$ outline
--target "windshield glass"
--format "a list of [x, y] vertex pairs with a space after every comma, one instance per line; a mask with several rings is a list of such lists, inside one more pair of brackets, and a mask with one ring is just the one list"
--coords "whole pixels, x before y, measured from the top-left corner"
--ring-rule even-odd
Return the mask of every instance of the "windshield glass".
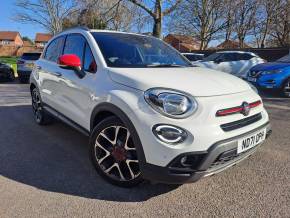
[[290, 55], [287, 55], [277, 60], [277, 62], [288, 63], [290, 63]]
[[128, 67], [132, 68], [155, 67], [188, 67], [192, 66], [190, 62], [179, 53], [175, 50], [160, 40], [153, 37], [129, 34], [119, 33], [91, 32], [96, 41], [103, 55], [106, 62], [109, 67]]
[[221, 53], [214, 53], [204, 58], [202, 61], [214, 61], [219, 58], [224, 54]]
[[41, 54], [42, 53], [23, 53], [23, 55], [21, 57], [22, 59], [27, 60], [38, 60]]

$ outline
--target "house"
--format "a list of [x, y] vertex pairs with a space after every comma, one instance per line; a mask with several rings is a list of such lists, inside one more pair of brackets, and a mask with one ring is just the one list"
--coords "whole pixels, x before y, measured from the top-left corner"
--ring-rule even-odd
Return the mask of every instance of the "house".
[[[225, 40], [225, 41], [218, 45], [216, 48], [221, 49], [239, 49], [240, 47], [239, 42], [231, 40]], [[251, 48], [250, 46], [245, 43], [244, 44], [244, 48]]]
[[174, 34], [168, 34], [164, 39], [164, 41], [172, 46], [181, 52], [191, 52], [195, 50], [199, 50], [200, 46], [200, 42], [192, 37], [191, 36]]
[[45, 44], [51, 39], [53, 35], [52, 34], [44, 33], [36, 33], [35, 40], [35, 46], [38, 48], [44, 48]]
[[23, 46], [26, 47], [33, 46], [32, 42], [28, 40], [23, 40]]
[[22, 47], [23, 45], [23, 41], [21, 37], [19, 32], [13, 31], [0, 31], [0, 45], [9, 45]]

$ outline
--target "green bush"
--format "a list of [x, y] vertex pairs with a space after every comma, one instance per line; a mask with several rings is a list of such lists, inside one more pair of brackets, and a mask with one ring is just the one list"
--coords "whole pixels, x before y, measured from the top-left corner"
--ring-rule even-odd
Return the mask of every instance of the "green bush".
[[17, 63], [17, 57], [0, 57], [0, 62], [4, 63], [9, 64], [11, 65], [14, 71], [15, 76], [17, 77], [17, 66], [16, 61]]

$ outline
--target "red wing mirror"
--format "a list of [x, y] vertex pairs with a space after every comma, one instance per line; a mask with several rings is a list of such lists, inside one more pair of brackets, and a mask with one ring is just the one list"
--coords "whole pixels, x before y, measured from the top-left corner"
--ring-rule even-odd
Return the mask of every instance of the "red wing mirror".
[[81, 67], [81, 61], [79, 57], [77, 55], [73, 54], [65, 54], [63, 55], [58, 58], [58, 64], [66, 67], [71, 67], [75, 68], [77, 67]]

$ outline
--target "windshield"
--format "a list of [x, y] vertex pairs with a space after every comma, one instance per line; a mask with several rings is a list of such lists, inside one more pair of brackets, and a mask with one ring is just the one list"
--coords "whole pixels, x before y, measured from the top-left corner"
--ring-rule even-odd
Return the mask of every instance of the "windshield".
[[202, 61], [214, 61], [219, 58], [224, 54], [221, 53], [214, 53], [204, 58]]
[[290, 63], [290, 55], [287, 55], [277, 60], [277, 62], [288, 63]]
[[23, 53], [23, 55], [21, 57], [22, 59], [27, 60], [38, 60], [41, 54], [42, 53]]
[[96, 41], [103, 55], [106, 62], [109, 67], [121, 67], [119, 68], [128, 67], [132, 68], [155, 67], [188, 67], [192, 66], [191, 63], [178, 52], [160, 40], [153, 37], [129, 34], [119, 33], [91, 32]]

